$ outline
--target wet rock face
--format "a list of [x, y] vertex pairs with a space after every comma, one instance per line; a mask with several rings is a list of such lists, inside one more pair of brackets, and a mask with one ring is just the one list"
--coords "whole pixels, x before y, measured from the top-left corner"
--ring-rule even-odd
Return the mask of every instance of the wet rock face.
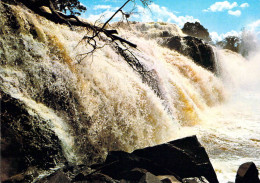
[[25, 105], [20, 101], [1, 91], [1, 153], [2, 157], [1, 166], [1, 179], [3, 180], [11, 176], [24, 171], [30, 166], [34, 166], [46, 169], [50, 168], [55, 166], [57, 162], [66, 160], [65, 159], [62, 154], [62, 150], [59, 139], [49, 127], [47, 122], [43, 119], [36, 115], [29, 115]]
[[[119, 182], [157, 183], [179, 182], [196, 183], [218, 183], [216, 175], [204, 148], [200, 144], [195, 136], [192, 136], [159, 145], [137, 150], [131, 153], [120, 151], [113, 151], [109, 153], [105, 162], [100, 164], [95, 164], [90, 167], [85, 165], [71, 165], [67, 164], [62, 168], [43, 178], [36, 179], [38, 183], [53, 183], [86, 182], [94, 182], [115, 183]], [[27, 182], [25, 174], [19, 174], [8, 180], [16, 180], [21, 179], [21, 182]]]
[[60, 171], [58, 171], [52, 175], [37, 182], [40, 183], [71, 183], [71, 181], [65, 173], [59, 170]]
[[[80, 137], [75, 139], [75, 145], [79, 150], [79, 154], [84, 158], [85, 162], [92, 160], [92, 154], [97, 154], [91, 145], [85, 145], [90, 141], [87, 131], [91, 120], [84, 110], [78, 94], [77, 81], [76, 74], [74, 74], [66, 63], [70, 58], [61, 43], [47, 34], [38, 23], [42, 20], [39, 16], [37, 19], [26, 11], [19, 13], [15, 6], [5, 4], [0, 1], [0, 71], [0, 90], [8, 92], [8, 104], [14, 106], [7, 109], [6, 115], [10, 115], [10, 123], [4, 123], [7, 118], [2, 120], [2, 129], [8, 131], [4, 135], [8, 136], [7, 140], [4, 137], [2, 144], [18, 144], [13, 148], [17, 150], [23, 149], [22, 154], [18, 156], [23, 158], [23, 163], [26, 159], [26, 164], [36, 164], [40, 167], [40, 164], [36, 163], [29, 158], [23, 156], [27, 156], [25, 150], [29, 153], [28, 157], [35, 156], [34, 159], [38, 156], [43, 160], [42, 164], [46, 164], [44, 156], [53, 155], [58, 152], [53, 152], [53, 148], [58, 151], [60, 149], [59, 155], [63, 153], [58, 144], [58, 139], [53, 132], [53, 125], [48, 125], [55, 120], [47, 120], [42, 118], [48, 116], [48, 111], [53, 111], [56, 120], [58, 118], [66, 124], [70, 130], [70, 136]], [[40, 115], [31, 116], [27, 109], [27, 104], [22, 102], [14, 97], [15, 94], [41, 105], [48, 109], [47, 113], [43, 111], [44, 115], [39, 113], [41, 109], [35, 113]], [[25, 148], [31, 144], [35, 149]], [[17, 109], [18, 113], [18, 117], [13, 111]], [[28, 19], [21, 18], [26, 14]], [[24, 168], [14, 168], [18, 171]], [[6, 158], [2, 161], [10, 162]], [[36, 153], [42, 150], [40, 155]], [[1, 110], [5, 110], [3, 106]], [[46, 133], [48, 137], [44, 137]], [[45, 143], [46, 145], [42, 148]]]
[[177, 51], [182, 54], [191, 58], [199, 65], [213, 72], [215, 71], [215, 59], [213, 50], [211, 46], [210, 45], [205, 43], [200, 39], [193, 37], [189, 36], [183, 37], [176, 36], [169, 38], [164, 41], [163, 46], [164, 46]]

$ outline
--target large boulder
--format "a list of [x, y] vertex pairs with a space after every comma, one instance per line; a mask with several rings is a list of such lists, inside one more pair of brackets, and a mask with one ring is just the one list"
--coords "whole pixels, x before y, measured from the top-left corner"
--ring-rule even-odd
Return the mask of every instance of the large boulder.
[[143, 177], [140, 179], [138, 183], [162, 183], [159, 178], [158, 178], [154, 175], [149, 172], [145, 173]]
[[50, 128], [47, 120], [40, 117], [36, 115], [30, 115], [28, 110], [26, 106], [23, 102], [0, 90], [1, 100], [1, 181], [6, 180], [12, 176], [17, 175], [24, 175], [20, 173], [26, 171], [31, 166], [39, 167], [43, 169], [48, 169], [56, 166], [56, 162], [66, 160], [62, 153], [62, 149], [60, 141], [53, 131]]
[[195, 177], [199, 177], [204, 176], [209, 182], [214, 183], [218, 183], [217, 177], [211, 164], [208, 156], [205, 150], [201, 145], [195, 135], [190, 137], [188, 137], [163, 144], [155, 146], [137, 150], [131, 153], [128, 153], [120, 151], [111, 151], [108, 155], [104, 165], [98, 165], [92, 168], [98, 168], [102, 166], [101, 171], [103, 173], [110, 176], [116, 180], [125, 179], [125, 175], [134, 168], [140, 168], [145, 169], [155, 175], [172, 175], [176, 177], [180, 181], [184, 178]]
[[235, 183], [260, 183], [259, 177], [258, 176], [259, 174], [255, 164], [252, 162], [249, 162], [245, 163], [241, 165], [240, 166], [237, 172]]
[[51, 175], [38, 181], [38, 183], [71, 183], [71, 181], [65, 173], [60, 170]]
[[205, 43], [200, 39], [193, 37], [189, 36], [183, 37], [177, 36], [176, 36], [166, 39], [162, 45], [169, 48], [177, 51], [182, 54], [191, 58], [199, 65], [213, 72], [215, 72], [216, 68], [215, 67], [215, 59], [214, 52], [212, 48], [209, 44]]

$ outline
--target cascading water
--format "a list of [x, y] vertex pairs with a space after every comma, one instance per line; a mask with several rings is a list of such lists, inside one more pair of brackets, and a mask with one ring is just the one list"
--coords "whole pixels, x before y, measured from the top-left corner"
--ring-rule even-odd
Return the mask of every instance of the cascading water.
[[[244, 102], [240, 91], [248, 84], [245, 76], [238, 80], [242, 83], [235, 83], [241, 73], [238, 69], [243, 69], [247, 72], [251, 64], [244, 61], [242, 57], [230, 52], [219, 50], [218, 54], [221, 77], [217, 78], [214, 74], [197, 65], [190, 59], [176, 52], [159, 46], [154, 38], [164, 30], [169, 31], [171, 35], [182, 35], [181, 31], [172, 25], [164, 24], [140, 24], [132, 25], [132, 29], [120, 28], [121, 35], [138, 45], [138, 50], [130, 49], [145, 70], [150, 72], [156, 80], [158, 94], [154, 90], [153, 83], [145, 82], [142, 78], [142, 73], [133, 69], [127, 62], [112, 46], [108, 45], [101, 49], [97, 49], [92, 56], [87, 57], [78, 64], [78, 55], [89, 51], [90, 47], [86, 44], [78, 44], [88, 32], [79, 28], [74, 32], [64, 25], [57, 25], [18, 6], [5, 5], [1, 4], [0, 10], [1, 16], [0, 48], [1, 66], [0, 75], [2, 92], [8, 94], [24, 106], [29, 115], [36, 116], [49, 125], [49, 130], [53, 131], [60, 143], [64, 157], [69, 163], [93, 163], [104, 157], [108, 150], [116, 150], [133, 151], [134, 149], [166, 142], [186, 135], [197, 134], [207, 149], [220, 176], [224, 180], [231, 179], [225, 173], [231, 173], [233, 178], [238, 165], [247, 159], [256, 161], [259, 166], [260, 162], [256, 158], [259, 153], [260, 138], [258, 134], [259, 121], [258, 108], [253, 106], [252, 110], [255, 114], [249, 113], [249, 105], [256, 105], [254, 100], [258, 100], [260, 96], [252, 90], [254, 95], [244, 95], [246, 102], [253, 101], [246, 107], [239, 107], [236, 102]], [[228, 95], [225, 88], [229, 86], [230, 80], [238, 87]], [[260, 81], [252, 79], [252, 89]], [[41, 127], [43, 124], [35, 123], [35, 128]], [[223, 169], [222, 164], [228, 165], [227, 170]], [[64, 161], [57, 157], [54, 162]], [[226, 103], [226, 96], [230, 96]], [[156, 28], [159, 32], [153, 32]], [[236, 157], [244, 157], [242, 160]]]
[[259, 170], [260, 158], [260, 135], [259, 131], [260, 127], [260, 94], [260, 78], [259, 70], [260, 68], [260, 56], [259, 52], [253, 53], [247, 60], [240, 55], [227, 50], [216, 50], [217, 54], [220, 76], [224, 84], [229, 96], [227, 101], [222, 105], [210, 109], [208, 115], [209, 119], [207, 123], [208, 127], [202, 130], [201, 137], [208, 148], [208, 151], [212, 159], [214, 167], [215, 167], [219, 174], [220, 182], [234, 181], [235, 176], [238, 166], [244, 162], [251, 161], [255, 162]]
[[205, 117], [201, 125], [190, 127], [183, 127], [184, 136], [195, 133], [199, 136], [202, 143], [206, 148], [218, 176], [220, 182], [234, 181], [237, 169], [242, 163], [250, 161], [255, 162], [259, 170], [260, 138], [259, 132], [260, 126], [259, 122], [260, 118], [260, 113], [259, 76], [259, 53], [254, 54], [253, 56], [247, 59], [244, 58], [240, 55], [227, 50], [214, 49], [216, 54], [219, 76], [224, 84], [227, 95], [227, 99], [223, 104], [206, 109], [203, 114]]

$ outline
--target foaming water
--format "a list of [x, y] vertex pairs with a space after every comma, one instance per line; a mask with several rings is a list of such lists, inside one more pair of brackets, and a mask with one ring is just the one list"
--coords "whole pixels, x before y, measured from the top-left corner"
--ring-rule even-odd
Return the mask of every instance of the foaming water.
[[[182, 35], [180, 29], [173, 25], [156, 24], [152, 23], [132, 25], [132, 28], [119, 28], [121, 36], [138, 45], [138, 49], [129, 48], [139, 61], [145, 70], [153, 73], [159, 93], [155, 92], [149, 83], [143, 82], [141, 72], [134, 70], [116, 50], [113, 44], [104, 46], [78, 63], [79, 54], [90, 52], [91, 47], [84, 43], [78, 44], [85, 35], [90, 33], [82, 28], [72, 32], [67, 26], [57, 25], [18, 7], [10, 6], [10, 11], [20, 26], [15, 30], [9, 26], [1, 26], [1, 42], [3, 63], [0, 70], [1, 88], [13, 97], [23, 101], [31, 115], [38, 115], [50, 122], [52, 129], [60, 140], [65, 155], [69, 162], [83, 163], [96, 161], [97, 156], [102, 156], [109, 150], [122, 150], [130, 152], [135, 149], [162, 143], [191, 134], [197, 134], [208, 151], [221, 180], [231, 180], [230, 175], [234, 176], [238, 164], [245, 160], [253, 160], [260, 164], [256, 158], [259, 153], [259, 108], [260, 102], [256, 103], [259, 99], [259, 75], [257, 71], [259, 67], [259, 56], [255, 56], [248, 62], [240, 56], [231, 52], [221, 50], [217, 51], [219, 78], [212, 73], [197, 65], [190, 59], [176, 52], [162, 47], [156, 43], [161, 40], [154, 39], [166, 29], [173, 35]], [[8, 25], [4, 16], [1, 23]], [[103, 45], [103, 40], [97, 43]]]
[[221, 79], [222, 79], [226, 89], [228, 97], [227, 101], [223, 104], [214, 107], [208, 108], [203, 112], [205, 117], [202, 125], [185, 128], [184, 131], [186, 131], [185, 135], [190, 134], [198, 134], [201, 141], [206, 148], [218, 176], [220, 182], [236, 181], [235, 180], [236, 171], [241, 164], [252, 160], [257, 166], [259, 170], [260, 166], [260, 97], [260, 75], [259, 71], [260, 61], [259, 52], [255, 54], [247, 60], [238, 54], [225, 50], [217, 50], [218, 58], [219, 72]]
[[248, 161], [254, 161], [259, 169], [260, 167], [260, 98], [260, 75], [259, 71], [260, 67], [260, 52], [256, 52], [246, 60], [235, 54], [231, 55], [227, 52], [221, 51], [223, 56], [220, 60], [222, 66], [223, 74], [223, 79], [229, 89], [231, 97], [226, 105], [228, 109], [229, 113], [223, 113], [227, 117], [223, 117], [222, 121], [226, 120], [227, 129], [226, 133], [231, 140], [235, 142], [230, 148], [234, 158], [232, 158], [230, 163], [239, 166], [239, 164]]
[[[134, 149], [165, 142], [179, 137], [180, 127], [184, 125], [192, 126], [201, 122], [202, 111], [206, 108], [222, 101], [224, 97], [223, 89], [220, 81], [211, 73], [198, 66], [191, 60], [175, 52], [161, 47], [153, 40], [149, 40], [135, 35], [135, 31], [121, 29], [122, 36], [137, 44], [139, 50], [129, 48], [147, 71], [153, 72], [156, 77], [160, 91], [160, 98], [148, 84], [142, 81], [141, 73], [130, 67], [126, 60], [117, 53], [113, 47], [108, 45], [101, 49], [96, 50], [93, 55], [82, 60], [80, 64], [77, 63], [77, 56], [90, 50], [91, 46], [79, 42], [88, 32], [84, 30], [70, 31], [66, 26], [59, 26], [38, 17], [18, 7], [10, 7], [20, 27], [10, 40], [2, 39], [3, 45], [17, 44], [18, 51], [5, 51], [6, 58], [3, 66], [5, 70], [1, 73], [8, 79], [4, 82], [17, 82], [15, 86], [20, 88], [21, 95], [28, 96], [40, 102], [37, 106], [48, 105], [65, 122], [70, 130], [71, 138], [75, 138], [77, 148], [71, 147], [77, 153], [83, 154], [86, 149], [83, 140], [77, 136], [84, 135], [93, 146], [103, 149], [98, 151], [117, 150], [133, 151]], [[44, 98], [55, 96], [58, 91], [67, 107], [66, 111], [76, 115], [71, 123], [70, 117], [53, 108], [62, 109], [61, 103], [51, 103]], [[167, 28], [172, 33], [180, 34], [180, 30], [172, 25]], [[19, 71], [20, 75], [13, 75], [6, 70]], [[147, 31], [154, 30], [158, 26], [148, 25]], [[79, 96], [76, 103], [69, 96]], [[8, 25], [1, 32], [8, 34]], [[80, 121], [81, 114], [89, 118]], [[69, 140], [61, 136], [57, 133], [61, 141]], [[4, 50], [8, 50], [8, 46], [4, 46]], [[105, 44], [100, 40], [98, 44]], [[137, 24], [135, 29], [140, 29]], [[23, 44], [18, 44], [21, 39]], [[59, 126], [57, 121], [55, 128]]]

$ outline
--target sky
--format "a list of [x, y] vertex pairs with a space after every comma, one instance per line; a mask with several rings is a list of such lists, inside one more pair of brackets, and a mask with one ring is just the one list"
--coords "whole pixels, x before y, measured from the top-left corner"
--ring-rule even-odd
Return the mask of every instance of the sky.
[[[136, 3], [134, 11], [135, 13], [131, 15], [129, 20], [144, 22], [168, 22], [177, 24], [181, 29], [186, 22], [200, 22], [209, 32], [213, 40], [219, 41], [225, 37], [231, 35], [239, 36], [243, 27], [247, 30], [254, 31], [260, 39], [260, 0], [226, 0], [222, 1], [210, 0], [153, 0], [149, 7], [150, 8], [144, 8], [140, 2], [140, 0], [135, 0]], [[105, 22], [119, 7], [123, 5], [126, 0], [95, 0], [91, 1], [87, 0], [80, 0], [80, 2], [86, 6], [88, 10], [81, 16], [94, 22], [98, 19]], [[123, 9], [126, 13], [133, 8], [134, 4], [133, 2], [129, 2], [127, 6]], [[115, 17], [114, 21], [119, 20], [119, 17]]]

